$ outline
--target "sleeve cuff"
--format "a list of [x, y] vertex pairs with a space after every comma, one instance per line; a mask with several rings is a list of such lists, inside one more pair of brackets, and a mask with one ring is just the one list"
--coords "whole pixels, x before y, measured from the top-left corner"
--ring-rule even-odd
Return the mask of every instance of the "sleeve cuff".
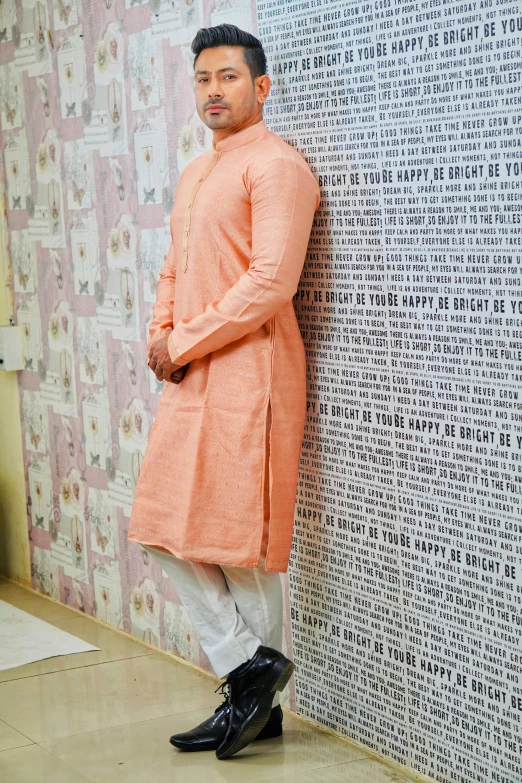
[[172, 363], [178, 366], [182, 366], [188, 363], [180, 354], [179, 356], [175, 346], [172, 339], [173, 331], [169, 335], [167, 342], [167, 347], [169, 354]]

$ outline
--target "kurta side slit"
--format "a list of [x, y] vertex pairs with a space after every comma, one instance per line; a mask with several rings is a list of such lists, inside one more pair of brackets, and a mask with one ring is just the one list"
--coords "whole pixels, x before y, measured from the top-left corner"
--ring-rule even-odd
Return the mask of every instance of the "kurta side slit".
[[260, 559], [266, 556], [269, 544], [270, 531], [271, 505], [271, 475], [270, 452], [271, 416], [271, 410], [270, 397], [268, 397], [268, 401], [266, 417], [265, 459], [265, 466], [263, 484], [263, 522], [260, 549]]

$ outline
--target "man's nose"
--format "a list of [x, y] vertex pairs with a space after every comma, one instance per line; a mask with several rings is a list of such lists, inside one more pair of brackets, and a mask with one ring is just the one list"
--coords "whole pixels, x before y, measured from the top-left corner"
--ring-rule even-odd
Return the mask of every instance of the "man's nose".
[[222, 97], [223, 93], [222, 86], [217, 79], [213, 79], [208, 85], [208, 94], [209, 98]]

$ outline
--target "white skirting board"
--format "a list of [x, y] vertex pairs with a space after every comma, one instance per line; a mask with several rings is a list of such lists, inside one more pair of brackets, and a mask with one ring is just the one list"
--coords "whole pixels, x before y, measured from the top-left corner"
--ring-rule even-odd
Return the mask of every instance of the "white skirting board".
[[5, 602], [0, 599], [0, 670], [21, 666], [35, 661], [57, 656], [98, 650], [101, 649]]

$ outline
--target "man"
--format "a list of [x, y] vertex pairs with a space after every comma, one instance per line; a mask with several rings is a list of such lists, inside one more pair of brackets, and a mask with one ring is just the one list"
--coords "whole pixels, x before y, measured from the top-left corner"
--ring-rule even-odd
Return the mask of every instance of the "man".
[[170, 221], [172, 240], [160, 277], [148, 344], [149, 367], [166, 382], [137, 485], [128, 538], [143, 545], [172, 579], [216, 674], [227, 680], [220, 686], [226, 699], [210, 718], [191, 731], [171, 737], [172, 744], [185, 751], [215, 749], [218, 758], [228, 758], [253, 740], [282, 734], [282, 714], [278, 699], [295, 666], [282, 652], [282, 596], [280, 574], [287, 571], [291, 547], [297, 475], [305, 418], [305, 353], [292, 302], [302, 269], [320, 189], [302, 156], [265, 127], [262, 108], [271, 87], [262, 46], [255, 37], [230, 24], [200, 30], [193, 42], [196, 107], [201, 120], [213, 131], [213, 149], [189, 163], [180, 177]]

